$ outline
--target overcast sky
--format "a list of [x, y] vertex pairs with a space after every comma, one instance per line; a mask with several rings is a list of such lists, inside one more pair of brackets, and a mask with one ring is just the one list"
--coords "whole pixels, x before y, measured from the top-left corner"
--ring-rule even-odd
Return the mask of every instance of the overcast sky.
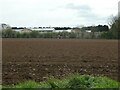
[[83, 25], [85, 26], [103, 24], [107, 24], [109, 19], [108, 18], [112, 15], [117, 15], [118, 11], [118, 1], [120, 0], [0, 0], [0, 23], [6, 23], [12, 26], [18, 26], [16, 27], [23, 26], [29, 27], [38, 26], [69, 26], [71, 27], [75, 26], [79, 26]]

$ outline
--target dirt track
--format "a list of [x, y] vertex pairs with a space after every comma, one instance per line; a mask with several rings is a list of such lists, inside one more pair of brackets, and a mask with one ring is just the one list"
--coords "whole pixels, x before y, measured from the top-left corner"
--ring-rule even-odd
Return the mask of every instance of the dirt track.
[[22, 82], [26, 80], [34, 80], [39, 82], [47, 79], [48, 76], [54, 76], [58, 78], [60, 78], [70, 73], [78, 72], [81, 74], [105, 75], [117, 80], [118, 70], [118, 45], [117, 40], [76, 40], [48, 39], [3, 39], [3, 44], [2, 42], [3, 48], [3, 59], [2, 63], [3, 69], [3, 84], [15, 84], [19, 82]]

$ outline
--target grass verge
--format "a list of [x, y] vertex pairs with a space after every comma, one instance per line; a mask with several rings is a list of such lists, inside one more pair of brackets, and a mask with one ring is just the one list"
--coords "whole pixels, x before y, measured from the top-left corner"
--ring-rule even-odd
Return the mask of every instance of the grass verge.
[[119, 88], [120, 83], [107, 77], [100, 77], [102, 76], [96, 77], [98, 76], [94, 77], [96, 76], [85, 75], [73, 74], [74, 75], [70, 75], [69, 77], [64, 78], [60, 80], [61, 79], [50, 78], [49, 80], [42, 82], [38, 83], [34, 81], [28, 81], [21, 83], [20, 83], [16, 85], [3, 86], [4, 90], [6, 88], [49, 88], [53, 89], [60, 88], [68, 88], [72, 90], [72, 89], [85, 88]]

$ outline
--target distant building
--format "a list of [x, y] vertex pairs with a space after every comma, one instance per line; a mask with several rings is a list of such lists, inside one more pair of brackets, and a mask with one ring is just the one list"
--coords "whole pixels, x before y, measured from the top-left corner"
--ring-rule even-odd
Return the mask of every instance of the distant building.
[[54, 32], [56, 30], [54, 28], [48, 27], [44, 27], [42, 28], [34, 28], [30, 29], [33, 31], [44, 32]]
[[68, 27], [54, 27], [55, 31], [53, 32], [71, 32], [72, 30], [72, 28]]
[[59, 32], [64, 32], [64, 30], [57, 30], [53, 31], [58, 33]]
[[56, 30], [53, 32], [72, 32], [72, 29], [67, 29], [69, 30]]
[[64, 30], [67, 32], [72, 32], [72, 29], [67, 29], [69, 30]]
[[76, 33], [80, 33], [81, 31], [81, 29], [79, 28], [74, 28], [73, 27], [72, 32]]
[[86, 30], [86, 32], [93, 32], [90, 30]]
[[33, 31], [30, 29], [24, 28], [26, 29], [24, 29], [19, 32], [24, 33], [29, 33]]
[[24, 29], [26, 29], [22, 27], [16, 28], [18, 27], [12, 27], [12, 30], [18, 32], [20, 32]]

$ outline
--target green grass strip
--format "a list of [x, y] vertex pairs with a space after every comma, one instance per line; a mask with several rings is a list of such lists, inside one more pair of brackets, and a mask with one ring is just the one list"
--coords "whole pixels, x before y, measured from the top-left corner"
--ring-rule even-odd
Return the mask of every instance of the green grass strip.
[[20, 83], [16, 85], [3, 86], [3, 88], [52, 88], [50, 89], [63, 88], [75, 89], [82, 88], [119, 88], [120, 83], [107, 77], [98, 76], [82, 75], [76, 74], [72, 74], [74, 75], [71, 75], [67, 77], [62, 79], [63, 80], [52, 78], [49, 79], [49, 80], [42, 82], [38, 83], [34, 81], [28, 81], [21, 83]]

